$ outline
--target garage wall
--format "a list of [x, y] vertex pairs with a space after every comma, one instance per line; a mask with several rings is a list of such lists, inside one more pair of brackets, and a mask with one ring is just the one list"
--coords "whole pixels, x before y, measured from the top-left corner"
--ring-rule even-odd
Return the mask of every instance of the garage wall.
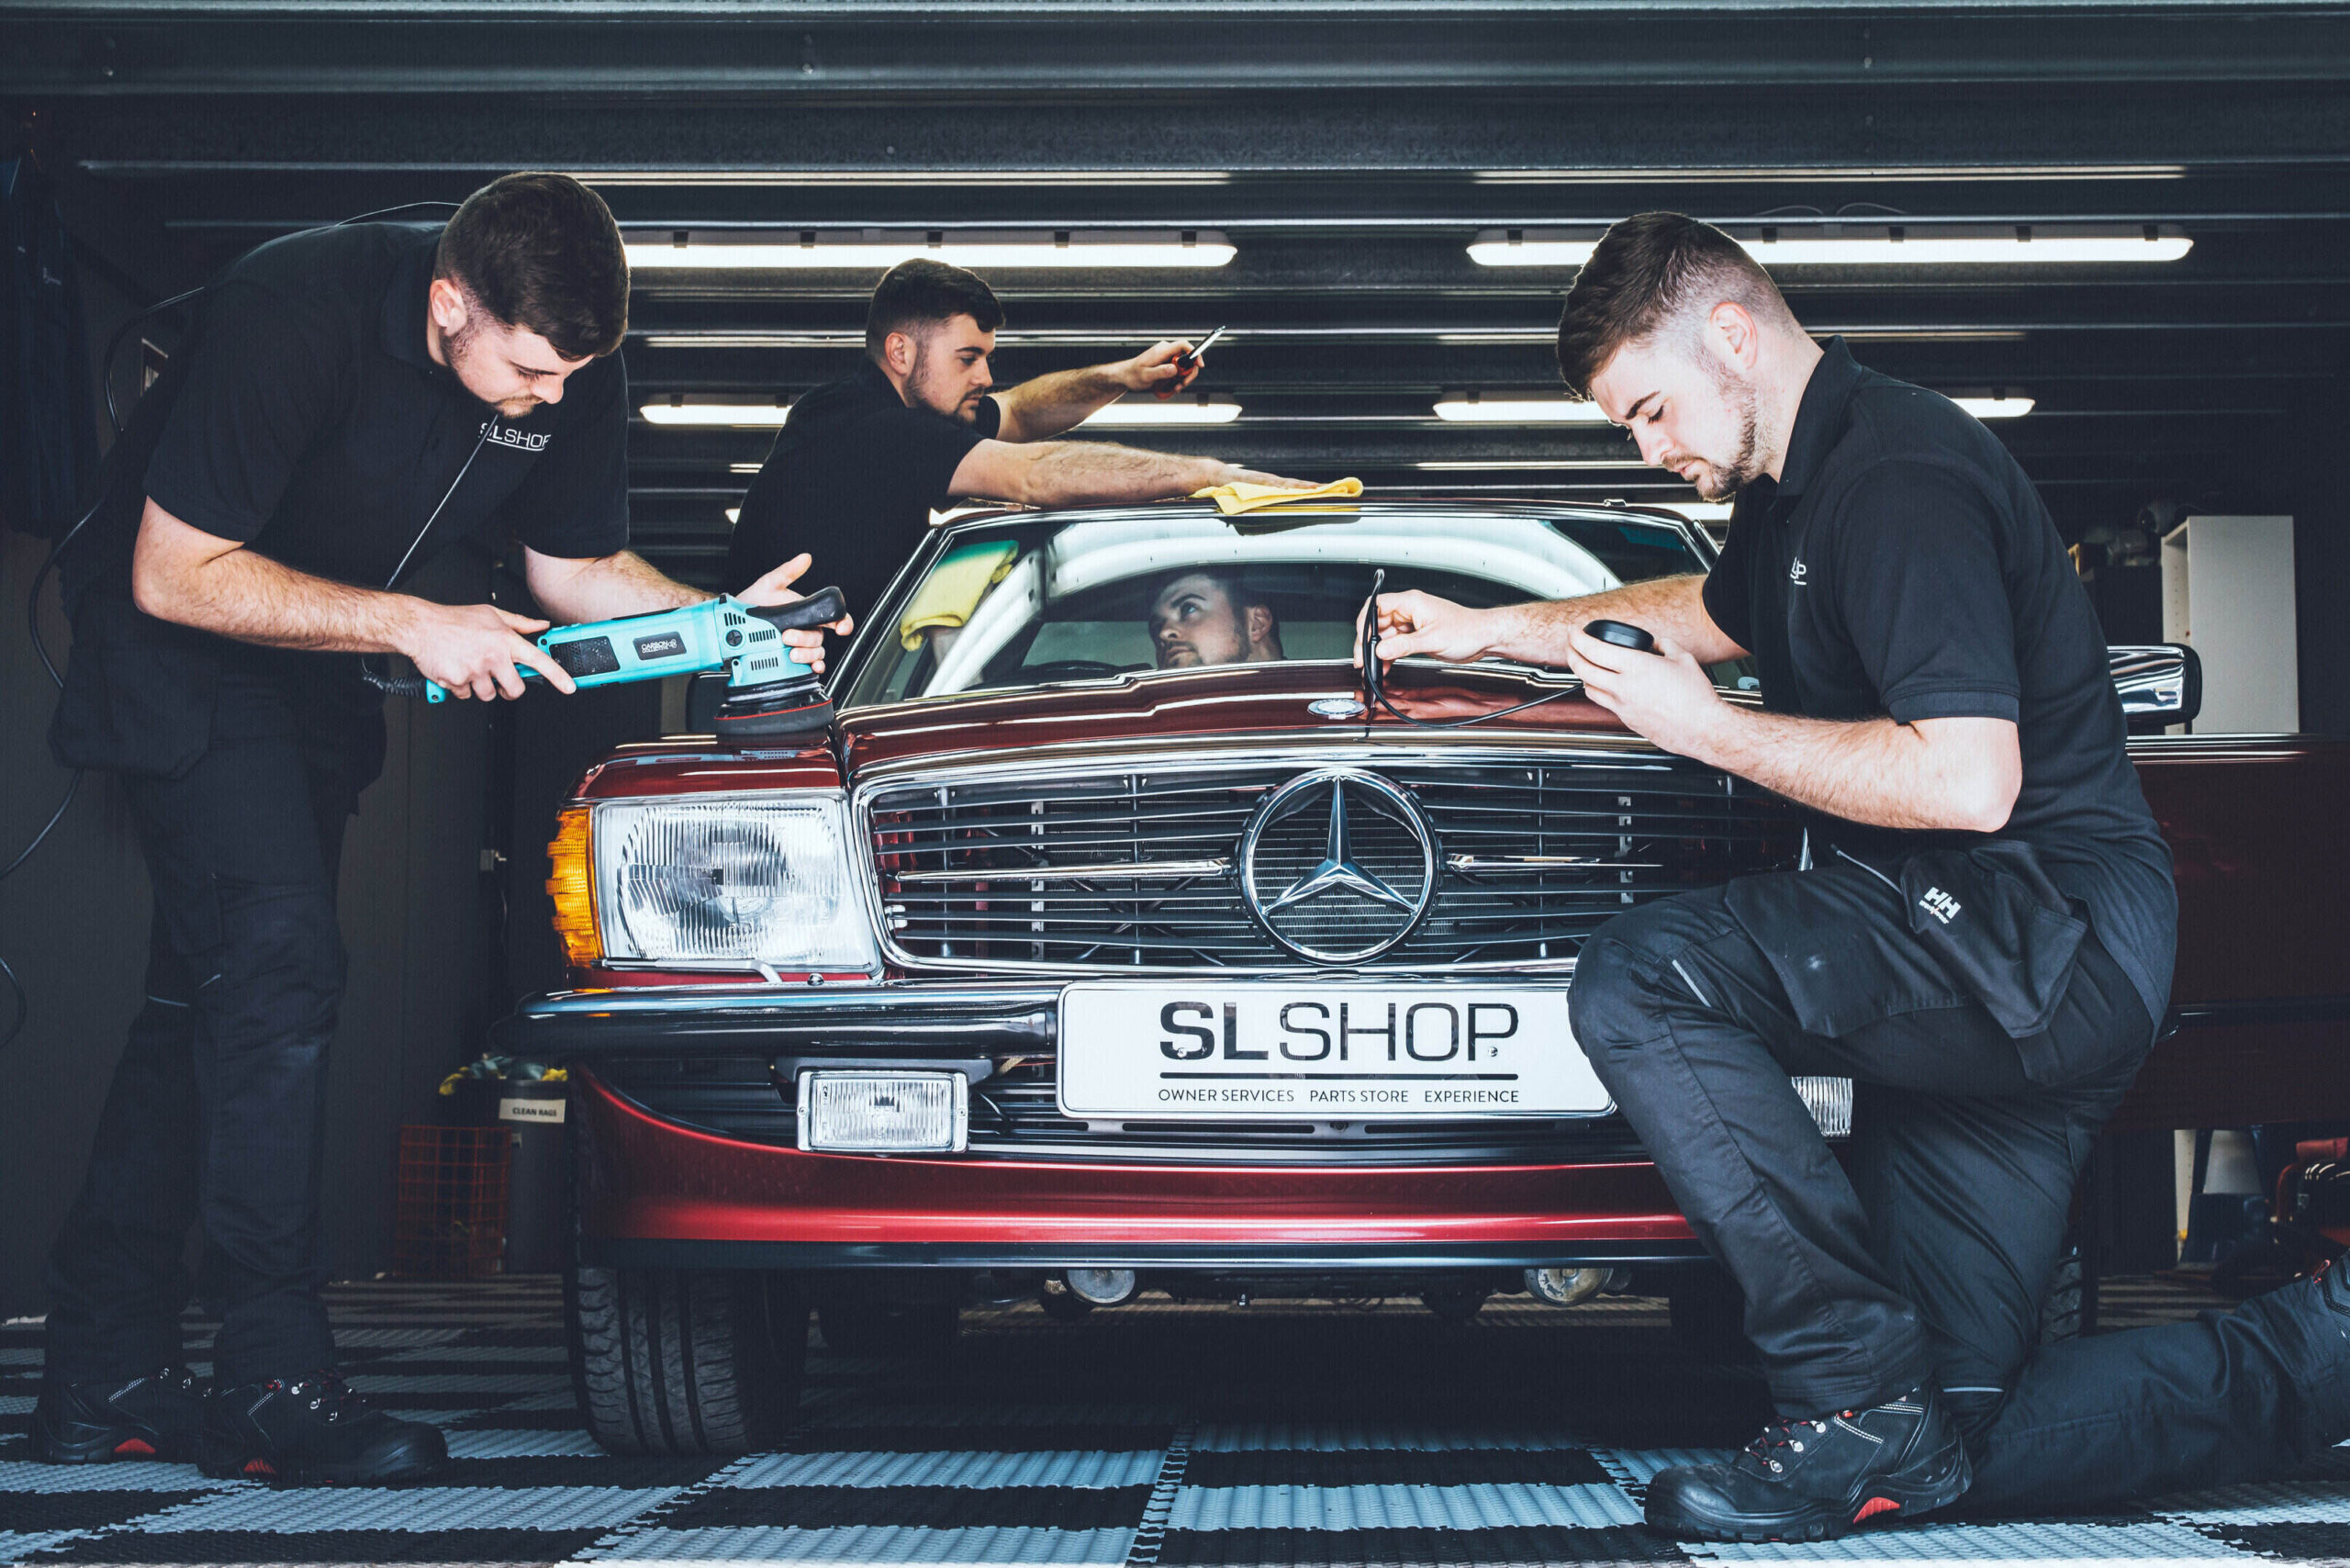
[[2350, 364], [2333, 378], [2313, 387], [2299, 403], [2282, 438], [2264, 457], [2270, 465], [2270, 485], [2282, 481], [2277, 509], [2295, 517], [2297, 612], [2300, 645], [2299, 678], [2301, 726], [2306, 733], [2350, 735], [2350, 493], [2341, 483], [2344, 454], [2350, 454]]

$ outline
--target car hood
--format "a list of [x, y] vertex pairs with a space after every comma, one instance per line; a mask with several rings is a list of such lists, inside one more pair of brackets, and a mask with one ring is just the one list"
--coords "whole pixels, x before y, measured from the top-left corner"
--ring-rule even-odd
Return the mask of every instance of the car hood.
[[[950, 697], [852, 711], [839, 721], [844, 762], [853, 775], [872, 767], [934, 758], [969, 760], [1016, 750], [1068, 744], [1163, 743], [1189, 738], [1328, 735], [1336, 742], [1430, 734], [1385, 711], [1337, 716], [1315, 712], [1313, 705], [1363, 697], [1359, 674], [1348, 665], [1334, 661], [1289, 662], [1148, 673], [1111, 681], [1072, 683], [1019, 691]], [[1580, 687], [1501, 668], [1412, 664], [1394, 666], [1388, 685], [1394, 706], [1411, 718], [1438, 722], [1488, 714], [1536, 697], [1552, 697], [1541, 706], [1453, 734], [1493, 739], [1580, 734], [1624, 734], [1624, 727], [1611, 713], [1582, 695]]]

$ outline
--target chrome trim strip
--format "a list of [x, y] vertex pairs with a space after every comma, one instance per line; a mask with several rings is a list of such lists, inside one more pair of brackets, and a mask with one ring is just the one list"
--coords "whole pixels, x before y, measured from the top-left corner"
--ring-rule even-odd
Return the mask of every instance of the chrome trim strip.
[[932, 884], [973, 882], [1073, 881], [1106, 879], [1135, 880], [1183, 879], [1229, 874], [1234, 865], [1230, 858], [1215, 858], [1071, 867], [1028, 867], [994, 870], [912, 872], [898, 874], [892, 879], [898, 882]]
[[1662, 863], [1615, 862], [1583, 857], [1561, 856], [1520, 856], [1482, 857], [1466, 854], [1453, 854], [1446, 857], [1447, 869], [1463, 872], [1494, 869], [1519, 869], [1570, 867], [1592, 869], [1662, 869]]
[[893, 981], [861, 986], [786, 987], [689, 986], [652, 990], [546, 993], [528, 999], [492, 1029], [493, 1041], [514, 1054], [564, 1059], [636, 1052], [773, 1052], [780, 1048], [919, 1047], [926, 1053], [1024, 1054], [1051, 1047], [1060, 991], [1059, 985], [964, 985]]
[[831, 1014], [857, 1018], [914, 1004], [945, 1008], [1000, 1007], [1009, 1013], [1058, 1004], [1060, 985], [986, 981], [958, 985], [891, 980], [870, 984], [784, 985], [707, 985], [554, 991], [532, 996], [519, 1003], [514, 1016], [534, 1018], [613, 1014], [767, 1014], [796, 1021]]
[[947, 784], [986, 780], [1005, 774], [1036, 773], [1039, 778], [1061, 778], [1130, 766], [1204, 773], [1239, 765], [1316, 767], [1408, 763], [1496, 762], [1567, 766], [1580, 760], [1596, 765], [1731, 777], [1662, 750], [1637, 735], [1579, 732], [1555, 739], [1498, 742], [1484, 735], [1447, 742], [1416, 731], [1382, 740], [1337, 741], [1326, 729], [1258, 735], [1226, 745], [1192, 735], [1153, 740], [1080, 741], [901, 758], [859, 769], [850, 792], [854, 811], [874, 789], [912, 777]]

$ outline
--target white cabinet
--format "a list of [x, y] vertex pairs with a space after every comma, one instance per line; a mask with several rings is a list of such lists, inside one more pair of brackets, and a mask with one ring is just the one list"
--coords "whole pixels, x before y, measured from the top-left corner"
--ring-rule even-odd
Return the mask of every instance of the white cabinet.
[[2190, 516], [2161, 541], [2165, 640], [2191, 645], [2201, 662], [2204, 697], [2193, 730], [2201, 734], [2296, 733], [2300, 728], [2293, 519], [2282, 516]]

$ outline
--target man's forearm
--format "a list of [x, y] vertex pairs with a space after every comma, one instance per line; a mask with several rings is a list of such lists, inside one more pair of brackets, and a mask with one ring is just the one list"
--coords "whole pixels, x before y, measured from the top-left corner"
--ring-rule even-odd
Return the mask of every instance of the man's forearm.
[[1496, 633], [1490, 653], [1520, 662], [1559, 667], [1567, 665], [1568, 633], [1596, 619], [1611, 619], [1632, 623], [1684, 647], [1701, 663], [1715, 664], [1740, 657], [1744, 652], [1716, 629], [1701, 600], [1703, 576], [1687, 575], [1643, 581], [1586, 596], [1505, 607], [1494, 610]]
[[1020, 499], [1037, 506], [1102, 502], [1147, 501], [1190, 494], [1198, 489], [1230, 482], [1237, 471], [1222, 460], [1158, 453], [1102, 442], [1064, 442], [1040, 444], [1021, 454], [1030, 463]]
[[1689, 753], [1695, 759], [1751, 780], [1796, 802], [1848, 821], [1905, 830], [1996, 829], [1998, 822], [1958, 822], [1955, 803], [1972, 798], [1973, 775], [1960, 748], [1932, 745], [1918, 728], [1884, 718], [1852, 722], [1827, 721], [1723, 704], [1718, 720]]
[[200, 569], [174, 574], [168, 585], [140, 583], [139, 606], [151, 615], [239, 641], [270, 646], [319, 652], [407, 653], [420, 601], [409, 596], [355, 587], [310, 575], [252, 550], [232, 550], [205, 563]]
[[698, 603], [713, 596], [670, 578], [632, 552], [623, 551], [610, 556], [576, 561], [537, 556], [528, 559], [526, 575], [532, 593], [547, 615], [558, 623], [600, 621]]
[[1005, 420], [998, 439], [1024, 442], [1051, 438], [1070, 430], [1124, 394], [1127, 386], [1116, 376], [1114, 365], [1102, 365], [1041, 375], [1002, 393]]

